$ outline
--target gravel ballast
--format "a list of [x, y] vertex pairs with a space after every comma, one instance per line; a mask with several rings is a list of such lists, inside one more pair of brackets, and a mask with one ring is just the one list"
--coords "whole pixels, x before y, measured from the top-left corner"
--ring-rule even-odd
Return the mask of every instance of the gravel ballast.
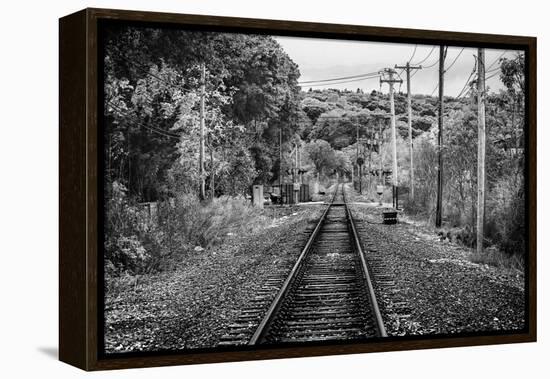
[[[392, 336], [438, 334], [452, 334], [465, 332], [514, 331], [525, 327], [525, 307], [524, 274], [519, 271], [472, 263], [467, 257], [472, 253], [467, 249], [441, 239], [416, 225], [400, 222], [395, 225], [382, 225], [382, 208], [372, 204], [353, 203], [351, 208], [364, 247], [367, 260], [375, 273], [375, 289], [388, 335]], [[377, 280], [377, 270], [383, 267], [383, 280]]]
[[298, 207], [277, 207], [273, 209], [274, 219], [272, 224], [251, 235], [234, 236], [216, 248], [194, 252], [183, 260], [173, 271], [130, 279], [130, 283], [120, 285], [120, 290], [105, 296], [105, 351], [109, 353], [204, 348], [215, 347], [231, 322], [245, 306], [269, 273], [276, 269], [290, 271], [309, 235], [308, 230], [320, 216], [324, 205]]

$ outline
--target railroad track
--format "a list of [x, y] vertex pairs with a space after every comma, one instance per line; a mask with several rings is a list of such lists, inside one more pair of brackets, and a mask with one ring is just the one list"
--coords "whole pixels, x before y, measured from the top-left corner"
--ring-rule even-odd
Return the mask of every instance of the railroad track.
[[387, 336], [377, 304], [371, 279], [354, 222], [346, 202], [343, 185], [338, 185], [332, 199], [317, 224], [290, 273], [286, 278], [277, 275], [267, 280], [265, 290], [266, 294], [275, 287], [279, 290], [274, 299], [262, 295], [261, 290], [253, 307], [242, 312], [239, 320], [222, 339], [220, 345], [246, 344], [250, 345], [284, 343], [293, 343], [335, 340], [353, 340]]

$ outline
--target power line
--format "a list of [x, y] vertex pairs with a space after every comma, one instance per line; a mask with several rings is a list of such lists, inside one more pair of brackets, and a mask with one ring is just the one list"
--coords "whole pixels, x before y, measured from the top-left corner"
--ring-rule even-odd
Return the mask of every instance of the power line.
[[381, 76], [378, 73], [377, 75], [350, 80], [337, 82], [324, 83], [320, 83], [308, 85], [304, 86], [306, 87], [325, 86], [326, 86], [349, 83], [354, 82], [360, 81], [377, 78]]
[[[171, 133], [163, 130], [148, 126], [144, 124], [137, 122], [138, 125], [156, 133], [164, 136], [169, 137], [180, 139], [181, 136], [174, 134]], [[126, 111], [116, 105], [111, 101], [107, 102], [114, 108], [120, 112], [124, 112]]]
[[409, 58], [408, 62], [410, 63], [411, 61], [414, 57], [416, 53], [418, 45], [416, 44], [413, 51], [412, 56]]
[[[304, 81], [298, 82], [298, 85], [305, 84], [310, 84], [309, 86], [316, 86], [325, 85], [323, 83], [343, 80], [350, 79], [363, 78], [359, 80], [374, 78], [372, 77], [377, 77], [380, 75], [372, 76], [380, 72], [374, 72], [368, 73], [349, 76], [339, 77], [334, 78]], [[425, 61], [430, 57], [436, 47], [434, 45], [426, 57], [418, 63], [413, 65], [417, 65]], [[415, 55], [417, 51], [418, 45], [415, 45], [413, 52], [411, 56], [407, 62], [411, 62]], [[404, 70], [401, 70], [398, 74], [399, 77], [402, 74]], [[332, 84], [341, 84], [346, 82], [340, 82], [338, 83], [329, 83]], [[431, 65], [427, 68], [432, 67]], [[347, 82], [352, 82], [351, 80]], [[310, 83], [315, 83], [311, 85]]]
[[305, 81], [298, 82], [298, 84], [320, 83], [350, 79], [359, 78], [373, 75], [378, 74], [378, 71], [374, 72], [356, 75], [343, 77], [328, 79], [315, 80]]
[[439, 84], [437, 84], [431, 93], [430, 96], [434, 96], [433, 95], [438, 88], [439, 86]]
[[475, 63], [472, 71], [465, 83], [464, 86], [457, 96], [457, 98], [459, 98], [461, 97], [468, 86], [468, 85], [470, 82], [470, 80], [475, 73], [476, 69], [476, 66]]
[[438, 64], [439, 63], [439, 59], [438, 59], [432, 64], [427, 66], [423, 66], [424, 69], [430, 68]]
[[499, 60], [500, 60], [500, 59], [504, 54], [508, 52], [508, 50], [505, 50], [487, 67], [486, 72]]
[[135, 67], [139, 68], [144, 73], [164, 83], [170, 87], [173, 88], [186, 92], [192, 92], [196, 90], [197, 89], [187, 89], [182, 87], [182, 86], [168, 81], [151, 72], [149, 67], [143, 64], [133, 61], [132, 61], [125, 57], [120, 53], [116, 54], [116, 55]]
[[447, 72], [456, 62], [464, 50], [466, 48], [462, 48], [453, 61], [445, 70], [444, 68], [444, 72]]
[[435, 47], [434, 45], [426, 57], [422, 60], [416, 63], [412, 64], [413, 65], [418, 65], [426, 61], [431, 55], [435, 49], [436, 45]]
[[494, 73], [488, 77], [485, 78], [485, 80], [487, 80], [493, 78], [495, 76], [500, 74], [500, 71], [498, 71]]
[[499, 67], [497, 67], [490, 70], [487, 70], [484, 72], [489, 73], [490, 73], [501, 70], [501, 68]]

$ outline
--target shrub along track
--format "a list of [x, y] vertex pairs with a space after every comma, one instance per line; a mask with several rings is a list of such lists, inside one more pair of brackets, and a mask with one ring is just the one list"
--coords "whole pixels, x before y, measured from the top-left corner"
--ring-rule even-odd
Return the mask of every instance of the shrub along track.
[[419, 232], [409, 224], [381, 225], [381, 209], [374, 206], [352, 204], [351, 208], [362, 240], [365, 256], [372, 270], [377, 297], [388, 334], [392, 336], [422, 334], [450, 334], [462, 332], [477, 332], [501, 330], [516, 330], [524, 327], [525, 317], [524, 275], [518, 271], [480, 265], [472, 263], [467, 259], [468, 250]]

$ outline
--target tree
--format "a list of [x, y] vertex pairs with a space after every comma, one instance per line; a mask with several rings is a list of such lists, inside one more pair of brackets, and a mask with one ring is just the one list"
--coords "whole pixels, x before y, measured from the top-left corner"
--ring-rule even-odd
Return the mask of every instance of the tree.
[[305, 145], [304, 149], [308, 157], [314, 165], [317, 173], [321, 175], [325, 175], [329, 170], [333, 168], [334, 163], [335, 155], [334, 151], [328, 142], [324, 140], [315, 140], [310, 142]]

